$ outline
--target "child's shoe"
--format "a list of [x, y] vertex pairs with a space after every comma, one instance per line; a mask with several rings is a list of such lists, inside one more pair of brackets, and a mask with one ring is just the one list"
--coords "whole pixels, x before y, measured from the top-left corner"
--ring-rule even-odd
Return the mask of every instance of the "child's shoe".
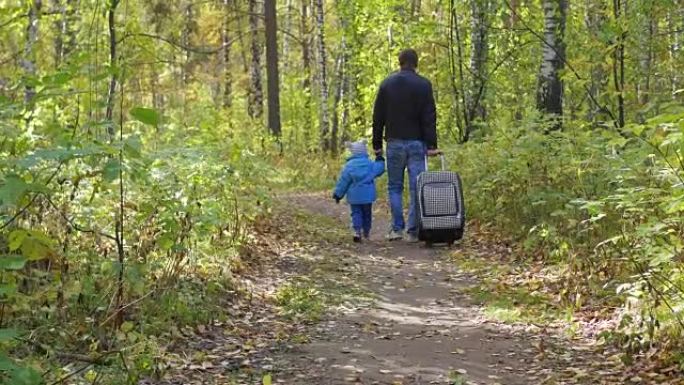
[[354, 232], [353, 241], [355, 243], [361, 243], [362, 241], [361, 233], [360, 232], [356, 232], [355, 234]]

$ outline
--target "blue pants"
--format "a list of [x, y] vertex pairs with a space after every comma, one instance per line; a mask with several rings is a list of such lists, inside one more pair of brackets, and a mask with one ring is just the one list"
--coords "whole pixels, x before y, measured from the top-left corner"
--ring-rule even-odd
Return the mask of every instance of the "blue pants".
[[372, 204], [351, 204], [351, 210], [352, 226], [355, 232], [360, 235], [363, 233], [364, 237], [368, 237], [370, 233], [372, 225]]
[[[426, 147], [423, 141], [416, 140], [389, 140], [387, 144], [387, 164], [389, 200], [391, 209], [393, 230], [400, 231], [406, 229], [409, 234], [417, 234], [417, 218], [416, 205], [417, 197], [416, 184], [418, 175], [425, 170], [425, 165]], [[403, 204], [404, 175], [407, 168], [408, 172], [410, 197], [407, 227], [404, 219]]]

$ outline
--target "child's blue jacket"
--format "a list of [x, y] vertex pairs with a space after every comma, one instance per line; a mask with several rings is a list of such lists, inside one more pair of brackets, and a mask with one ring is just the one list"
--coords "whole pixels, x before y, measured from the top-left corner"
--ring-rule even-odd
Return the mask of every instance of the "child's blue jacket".
[[385, 165], [384, 160], [370, 161], [368, 154], [360, 154], [349, 157], [342, 171], [334, 191], [334, 195], [340, 198], [347, 196], [347, 202], [354, 205], [359, 204], [366, 204], [373, 203], [376, 199], [375, 179], [384, 173], [385, 169]]

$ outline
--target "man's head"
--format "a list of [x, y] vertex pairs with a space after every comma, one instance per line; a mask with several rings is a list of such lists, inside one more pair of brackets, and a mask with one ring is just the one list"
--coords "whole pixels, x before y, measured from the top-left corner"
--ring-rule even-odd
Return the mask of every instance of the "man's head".
[[405, 49], [401, 51], [398, 57], [399, 63], [401, 69], [411, 69], [415, 70], [418, 65], [418, 57], [417, 53], [414, 49]]

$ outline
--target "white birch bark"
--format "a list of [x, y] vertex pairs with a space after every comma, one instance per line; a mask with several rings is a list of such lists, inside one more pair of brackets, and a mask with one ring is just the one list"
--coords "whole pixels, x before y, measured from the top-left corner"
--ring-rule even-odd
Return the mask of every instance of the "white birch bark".
[[251, 35], [251, 49], [250, 78], [250, 90], [248, 100], [248, 113], [251, 118], [261, 120], [263, 116], [263, 95], [261, 59], [262, 49], [259, 32], [259, 16], [261, 13], [256, 0], [249, 0], [249, 6], [248, 10]]
[[316, 8], [316, 31], [317, 35], [318, 61], [318, 72], [320, 99], [320, 128], [321, 144], [324, 150], [330, 150], [329, 125], [328, 98], [327, 69], [327, 55], [325, 42], [324, 23], [324, 15], [323, 0], [316, 0], [315, 4]]
[[[563, 68], [564, 64], [565, 47], [563, 42], [565, 29], [567, 10], [567, 0], [542, 0], [542, 5], [544, 16], [544, 41], [542, 45], [542, 60], [540, 68], [537, 101], [538, 108], [543, 112], [556, 115], [558, 117], [562, 116], [563, 112], [563, 86], [560, 76], [560, 72]], [[561, 128], [558, 122], [555, 128]]]
[[[35, 46], [38, 40], [40, 14], [42, 6], [42, 0], [32, 0], [28, 13], [27, 22], [25, 43], [23, 55], [21, 63], [25, 78], [34, 78], [37, 74], [37, 68], [35, 54]], [[35, 96], [35, 89], [32, 85], [28, 84], [25, 87], [25, 95], [24, 99], [26, 103], [31, 102]]]

